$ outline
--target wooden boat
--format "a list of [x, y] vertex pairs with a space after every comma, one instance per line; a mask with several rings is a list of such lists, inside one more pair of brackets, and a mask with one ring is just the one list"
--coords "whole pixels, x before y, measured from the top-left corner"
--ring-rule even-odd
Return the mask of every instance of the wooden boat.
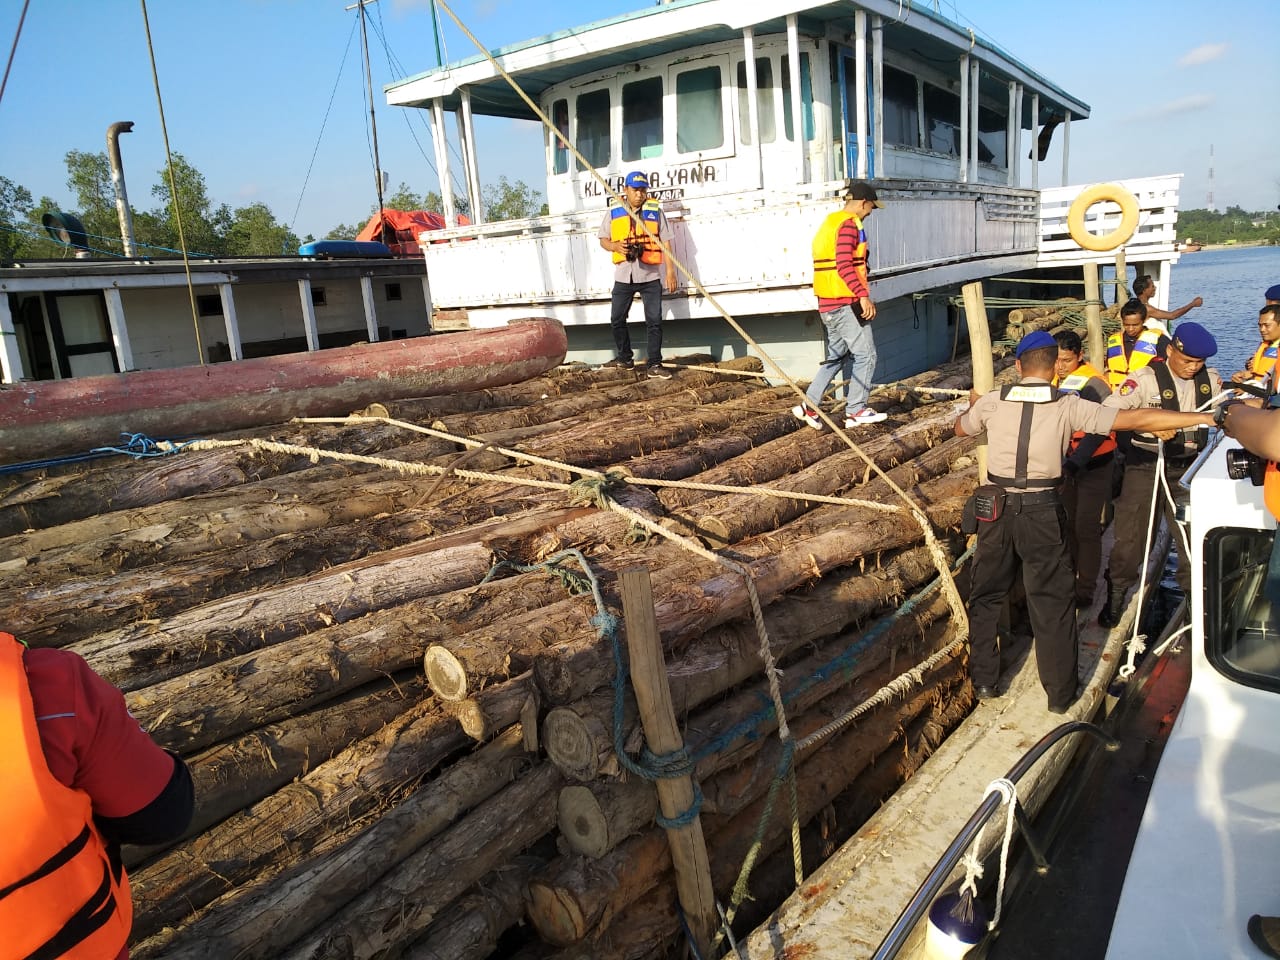
[[475, 390], [522, 381], [550, 370], [563, 361], [566, 345], [564, 328], [555, 320], [534, 319], [480, 333], [445, 334], [190, 367], [0, 385], [0, 462], [6, 463], [78, 452], [119, 443], [121, 434], [141, 433], [155, 438], [200, 435], [282, 421], [297, 416], [341, 415], [373, 402]]

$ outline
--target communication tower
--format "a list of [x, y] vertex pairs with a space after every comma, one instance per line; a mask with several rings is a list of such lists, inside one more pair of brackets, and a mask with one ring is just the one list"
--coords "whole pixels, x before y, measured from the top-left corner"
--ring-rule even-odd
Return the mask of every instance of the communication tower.
[[1214, 180], [1214, 175], [1213, 158], [1214, 152], [1212, 143], [1209, 148], [1208, 187], [1206, 202], [1206, 209], [1210, 212], [1215, 212], [1213, 188]]

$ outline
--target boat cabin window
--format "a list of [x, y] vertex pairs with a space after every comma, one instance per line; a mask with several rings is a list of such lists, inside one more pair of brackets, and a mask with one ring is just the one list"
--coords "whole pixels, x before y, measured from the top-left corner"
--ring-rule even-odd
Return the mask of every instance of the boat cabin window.
[[[553, 174], [564, 174], [568, 172], [569, 166], [569, 150], [559, 138], [551, 136], [552, 170]], [[570, 135], [568, 101], [564, 99], [558, 99], [552, 104], [551, 118], [556, 129], [568, 139]]]
[[[757, 107], [761, 143], [771, 143], [776, 141], [775, 89], [772, 59], [759, 57], [756, 61]], [[737, 63], [737, 85], [739, 116], [739, 125], [742, 143], [748, 145], [752, 143], [750, 127], [749, 107], [745, 61]]]
[[883, 69], [882, 89], [883, 95], [883, 139], [886, 144], [919, 148], [919, 103], [916, 77], [886, 65]]
[[957, 95], [926, 83], [924, 87], [924, 105], [926, 125], [926, 149], [936, 153], [959, 156], [960, 150], [960, 101]]
[[576, 102], [576, 130], [575, 145], [590, 167], [607, 168], [610, 164], [610, 91], [606, 88], [591, 91], [578, 96]]
[[622, 160], [632, 161], [660, 156], [663, 150], [663, 92], [662, 77], [657, 76], [624, 84], [622, 88]]
[[978, 118], [978, 161], [1003, 169], [1007, 169], [1007, 119], [1005, 115], [995, 110], [979, 105]]
[[[800, 59], [801, 66], [800, 75], [802, 118], [804, 129], [804, 137], [806, 141], [814, 139], [813, 99], [809, 55], [801, 52]], [[790, 92], [790, 72], [789, 55], [784, 54], [781, 59], [781, 85], [784, 125], [784, 134], [787, 140], [794, 140], [791, 93]]]
[[680, 153], [699, 152], [723, 147], [725, 141], [721, 67], [709, 66], [679, 73], [676, 77], [676, 124], [677, 148]]
[[1209, 533], [1205, 546], [1205, 618], [1206, 654], [1217, 669], [1229, 678], [1246, 685], [1280, 692], [1280, 603], [1273, 604], [1264, 593], [1274, 534], [1270, 531], [1240, 528], [1216, 528]]
[[220, 295], [216, 294], [196, 295], [198, 316], [203, 317], [221, 317], [223, 313], [221, 299]]

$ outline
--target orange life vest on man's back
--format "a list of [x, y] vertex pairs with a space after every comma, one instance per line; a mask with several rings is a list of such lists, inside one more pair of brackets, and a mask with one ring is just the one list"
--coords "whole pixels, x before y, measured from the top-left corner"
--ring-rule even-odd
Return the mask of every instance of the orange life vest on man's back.
[[91, 800], [85, 792], [62, 785], [51, 773], [42, 748], [23, 658], [23, 647], [9, 634], [0, 633], [0, 785], [0, 899], [0, 941], [7, 956], [78, 960], [112, 960], [125, 947], [133, 916], [127, 878], [115, 879], [103, 839], [94, 825]]

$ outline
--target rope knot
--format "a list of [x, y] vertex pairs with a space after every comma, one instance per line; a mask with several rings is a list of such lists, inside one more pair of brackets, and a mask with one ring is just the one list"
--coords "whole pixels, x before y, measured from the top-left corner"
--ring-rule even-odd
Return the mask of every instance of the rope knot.
[[606, 510], [612, 498], [610, 494], [625, 483], [625, 475], [619, 471], [610, 471], [603, 475], [582, 477], [569, 485], [570, 505], [589, 505]]

